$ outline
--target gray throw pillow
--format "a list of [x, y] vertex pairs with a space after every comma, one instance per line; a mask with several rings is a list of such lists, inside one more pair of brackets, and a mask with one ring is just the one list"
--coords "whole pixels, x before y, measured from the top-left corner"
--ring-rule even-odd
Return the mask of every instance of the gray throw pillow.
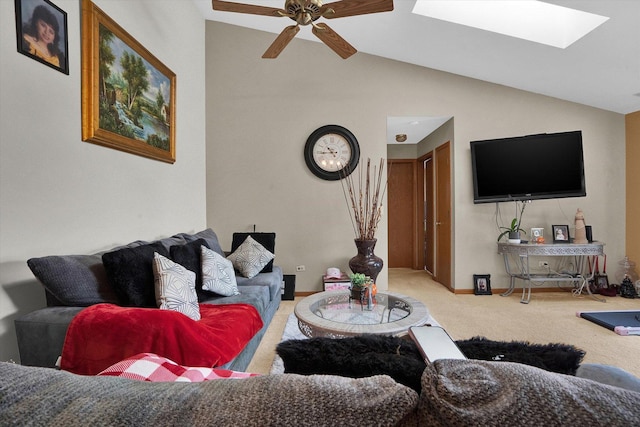
[[181, 233], [175, 236], [184, 239], [188, 243], [195, 241], [199, 239], [203, 239], [206, 241], [209, 248], [215, 251], [222, 256], [226, 256], [220, 245], [216, 233], [210, 228], [204, 230], [194, 234]]
[[251, 278], [259, 274], [266, 265], [274, 258], [274, 254], [270, 252], [259, 243], [249, 236], [234, 252], [226, 258], [233, 263], [233, 267], [241, 273], [245, 278]]
[[29, 259], [27, 263], [34, 275], [43, 285], [47, 291], [55, 297], [58, 301], [67, 306], [88, 306], [100, 303], [118, 303], [118, 299], [107, 277], [100, 254], [93, 255], [77, 255], [49, 256]]
[[234, 268], [232, 262], [220, 255], [216, 252], [201, 245], [202, 275], [202, 289], [211, 292], [224, 296], [228, 296], [239, 295]]
[[155, 281], [155, 287], [156, 303], [159, 309], [176, 311], [181, 313], [196, 321], [200, 320], [201, 316], [195, 286], [195, 273], [178, 264], [167, 258], [155, 252], [153, 263], [153, 270]]
[[[235, 232], [232, 236], [232, 243], [231, 252], [235, 252], [238, 247], [250, 236], [257, 242], [261, 244], [265, 249], [275, 255], [275, 244], [276, 232]], [[273, 258], [262, 268], [261, 273], [268, 273], [273, 271]]]

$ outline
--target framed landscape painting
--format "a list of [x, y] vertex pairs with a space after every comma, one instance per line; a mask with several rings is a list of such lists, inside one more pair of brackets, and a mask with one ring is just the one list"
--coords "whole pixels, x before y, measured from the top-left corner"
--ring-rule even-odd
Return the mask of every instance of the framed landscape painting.
[[175, 163], [175, 109], [176, 77], [174, 73], [89, 0], [82, 0], [82, 140], [169, 163]]

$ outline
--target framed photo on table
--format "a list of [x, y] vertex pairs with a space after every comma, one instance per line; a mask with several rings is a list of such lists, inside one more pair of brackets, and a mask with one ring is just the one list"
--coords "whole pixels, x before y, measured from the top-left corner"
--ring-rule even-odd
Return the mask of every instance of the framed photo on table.
[[82, 0], [82, 140], [168, 163], [175, 163], [176, 75], [127, 32], [89, 0]]
[[68, 44], [67, 13], [48, 0], [15, 0], [16, 35], [18, 52], [67, 75], [69, 74], [68, 55]]
[[474, 295], [492, 295], [491, 287], [490, 282], [490, 275], [488, 274], [479, 275], [474, 273], [473, 277], [474, 281]]
[[569, 225], [552, 225], [553, 241], [555, 243], [570, 243], [569, 229]]

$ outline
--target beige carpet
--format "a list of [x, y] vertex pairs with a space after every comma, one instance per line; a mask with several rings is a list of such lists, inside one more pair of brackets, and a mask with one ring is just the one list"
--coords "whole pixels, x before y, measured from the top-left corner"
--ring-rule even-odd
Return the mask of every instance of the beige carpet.
[[[637, 360], [640, 349], [640, 336], [620, 336], [609, 330], [576, 316], [577, 311], [620, 310], [640, 309], [640, 299], [627, 299], [619, 297], [606, 298], [606, 303], [599, 302], [585, 296], [575, 297], [567, 291], [533, 293], [529, 305], [520, 304], [520, 291], [508, 297], [501, 297], [497, 293], [491, 296], [455, 295], [438, 283], [433, 281], [426, 272], [407, 269], [391, 269], [389, 273], [389, 291], [406, 294], [424, 302], [432, 315], [449, 333], [453, 339], [464, 339], [479, 335], [495, 340], [518, 340], [541, 344], [552, 343], [572, 344], [586, 351], [584, 363], [599, 363], [615, 365], [640, 377], [640, 365]], [[275, 353], [275, 347], [280, 341], [289, 314], [293, 312], [295, 304], [302, 298], [298, 297], [295, 301], [283, 301], [260, 345], [247, 371], [266, 374], [270, 372]]]

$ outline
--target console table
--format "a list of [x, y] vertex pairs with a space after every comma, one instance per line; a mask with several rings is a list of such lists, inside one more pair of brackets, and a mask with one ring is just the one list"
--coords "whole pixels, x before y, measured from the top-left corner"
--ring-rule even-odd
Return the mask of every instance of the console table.
[[[514, 291], [516, 278], [525, 281], [520, 303], [528, 304], [530, 300], [532, 283], [549, 281], [562, 282], [569, 282], [580, 285], [574, 291], [574, 295], [579, 295], [586, 289], [587, 293], [593, 298], [604, 302], [604, 299], [599, 298], [592, 294], [588, 284], [589, 280], [593, 279], [594, 272], [587, 272], [585, 263], [586, 257], [603, 255], [604, 243], [598, 242], [584, 244], [562, 243], [547, 244], [529, 243], [498, 243], [498, 253], [503, 255], [506, 272], [510, 278], [509, 289], [500, 296], [508, 296]], [[574, 257], [575, 272], [567, 272], [532, 273], [530, 267], [530, 257]], [[512, 265], [512, 259], [517, 259], [516, 265]]]

